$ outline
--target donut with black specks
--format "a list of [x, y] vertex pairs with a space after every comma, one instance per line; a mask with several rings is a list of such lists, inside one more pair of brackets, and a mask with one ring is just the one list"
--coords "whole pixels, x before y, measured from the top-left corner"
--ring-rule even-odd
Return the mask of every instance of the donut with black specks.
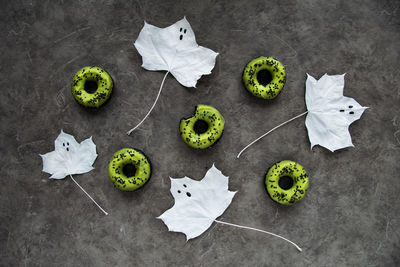
[[108, 167], [108, 175], [111, 181], [114, 185], [117, 188], [124, 191], [134, 191], [142, 187], [147, 183], [151, 176], [151, 166], [150, 162], [144, 153], [136, 149], [128, 148], [123, 148], [115, 153], [111, 158]]
[[219, 140], [223, 133], [225, 124], [225, 120], [218, 110], [211, 106], [207, 105], [200, 104], [196, 106], [193, 116], [189, 118], [185, 118], [181, 119], [180, 124], [180, 134], [184, 142], [190, 146], [197, 149], [204, 149], [209, 147], [216, 143]]
[[[308, 189], [308, 185], [309, 183], [307, 174], [303, 167], [299, 164], [293, 161], [288, 160], [284, 160], [274, 164], [268, 171], [265, 178], [265, 185], [268, 193], [271, 198], [275, 201], [281, 204], [286, 205], [291, 205], [301, 200], [305, 195]], [[286, 181], [286, 185], [282, 183]]]
[[88, 107], [97, 108], [104, 104], [110, 97], [113, 89], [113, 81], [110, 75], [103, 69], [99, 67], [92, 66], [88, 66], [81, 69], [76, 73], [73, 79], [71, 87], [72, 94], [76, 101], [83, 106]]
[[242, 76], [244, 85], [249, 92], [255, 96], [259, 98], [268, 99], [274, 99], [280, 93], [283, 88], [286, 81], [286, 76], [285, 67], [276, 59], [272, 57], [267, 57], [261, 56], [249, 62], [246, 66], [243, 72], [243, 76]]

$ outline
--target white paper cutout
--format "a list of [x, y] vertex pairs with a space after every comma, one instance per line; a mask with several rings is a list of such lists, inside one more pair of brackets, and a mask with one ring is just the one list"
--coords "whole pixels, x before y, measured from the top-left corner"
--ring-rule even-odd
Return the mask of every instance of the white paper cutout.
[[344, 78], [345, 74], [339, 75], [324, 75], [318, 80], [307, 74], [305, 99], [307, 107], [307, 111], [294, 117], [275, 127], [266, 133], [256, 139], [240, 151], [237, 158], [249, 147], [273, 131], [282, 126], [302, 116], [307, 114], [305, 123], [308, 131], [308, 134], [311, 145], [311, 149], [316, 145], [320, 145], [328, 149], [333, 152], [339, 149], [353, 146], [350, 133], [348, 129], [351, 123], [359, 119], [367, 107], [362, 106], [352, 98], [343, 96], [344, 82]]
[[229, 177], [223, 175], [221, 171], [216, 168], [214, 164], [207, 172], [203, 179], [199, 181], [194, 180], [188, 177], [178, 179], [170, 178], [171, 182], [171, 186], [170, 191], [175, 200], [174, 206], [166, 211], [157, 218], [162, 220], [166, 225], [170, 231], [177, 232], [181, 232], [185, 234], [187, 240], [197, 237], [206, 231], [210, 227], [213, 222], [256, 231], [272, 235], [282, 239], [292, 244], [301, 251], [301, 248], [291, 241], [278, 235], [251, 227], [243, 226], [224, 222], [215, 219], [221, 216], [231, 203], [233, 198], [236, 193], [228, 190]]
[[94, 169], [92, 165], [97, 157], [96, 147], [91, 137], [83, 141], [79, 144], [72, 135], [64, 133], [61, 129], [61, 132], [55, 141], [55, 150], [42, 155], [43, 167], [42, 171], [53, 175], [48, 178], [55, 179], [63, 179], [67, 176], [69, 176], [102, 211], [107, 215], [108, 213], [103, 210], [93, 199], [75, 180], [72, 176], [72, 174], [81, 174], [86, 173]]
[[128, 132], [128, 135], [144, 122], [154, 107], [160, 95], [166, 77], [170, 72], [179, 83], [186, 87], [195, 87], [198, 79], [203, 75], [210, 74], [215, 65], [217, 53], [210, 49], [200, 46], [196, 43], [195, 34], [185, 16], [183, 19], [170, 26], [165, 28], [161, 28], [151, 25], [146, 22], [134, 44], [136, 48], [142, 57], [143, 62], [142, 67], [148, 70], [155, 71], [167, 71], [162, 82], [156, 99], [152, 107], [142, 121]]

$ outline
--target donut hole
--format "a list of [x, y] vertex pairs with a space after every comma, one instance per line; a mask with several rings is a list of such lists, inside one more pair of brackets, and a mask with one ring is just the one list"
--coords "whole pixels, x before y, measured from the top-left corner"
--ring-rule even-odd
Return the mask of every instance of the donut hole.
[[208, 130], [209, 126], [207, 122], [203, 120], [197, 120], [194, 125], [194, 130], [197, 134], [201, 134], [206, 132]]
[[124, 175], [127, 177], [130, 177], [135, 176], [137, 170], [135, 165], [134, 165], [130, 163], [125, 165], [124, 165], [122, 170]]
[[271, 82], [272, 80], [272, 76], [270, 72], [268, 70], [264, 69], [259, 71], [258, 71], [257, 75], [257, 79], [258, 83], [264, 86], [265, 86]]
[[278, 183], [279, 187], [280, 187], [285, 190], [286, 190], [290, 189], [293, 185], [294, 183], [292, 178], [288, 176], [284, 176], [280, 178]]
[[85, 82], [84, 89], [87, 93], [92, 94], [96, 92], [98, 87], [98, 86], [97, 82], [89, 80], [88, 80]]

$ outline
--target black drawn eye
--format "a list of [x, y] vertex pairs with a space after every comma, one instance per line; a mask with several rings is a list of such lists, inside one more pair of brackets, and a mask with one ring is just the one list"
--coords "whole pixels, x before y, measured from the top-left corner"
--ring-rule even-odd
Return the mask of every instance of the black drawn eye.
[[349, 108], [353, 108], [352, 104], [351, 106], [350, 104]]
[[65, 143], [63, 143], [64, 148], [65, 147]]
[[184, 29], [184, 34], [186, 34], [187, 30], [188, 29]]
[[186, 188], [187, 187], [186, 184], [184, 184], [182, 185]]
[[344, 112], [343, 108], [341, 111], [340, 109], [340, 112]]
[[176, 192], [181, 193], [181, 191], [179, 190]]
[[69, 142], [67, 142], [67, 146], [69, 146]]
[[189, 197], [191, 197], [191, 193], [188, 192], [185, 194]]
[[180, 28], [180, 32], [182, 32], [182, 28]]

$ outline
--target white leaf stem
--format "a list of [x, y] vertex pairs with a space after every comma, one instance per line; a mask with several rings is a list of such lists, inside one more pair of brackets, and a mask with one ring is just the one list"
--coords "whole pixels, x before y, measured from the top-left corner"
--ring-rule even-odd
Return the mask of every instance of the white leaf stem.
[[152, 106], [148, 112], [142, 120], [133, 128], [127, 132], [127, 135], [129, 135], [136, 129], [145, 121], [152, 111], [156, 104], [158, 100], [162, 90], [164, 82], [166, 78], [169, 73], [169, 70], [165, 75], [163, 79], [157, 96]]
[[265, 133], [256, 139], [241, 150], [237, 156], [238, 159], [244, 151], [252, 145], [270, 133], [284, 125], [298, 118], [307, 114], [309, 112], [307, 111], [305, 112], [300, 114], [280, 124], [269, 131]]
[[108, 214], [94, 199], [79, 185], [72, 176], [71, 174], [69, 175], [70, 177], [77, 186], [92, 200], [102, 212], [106, 215], [108, 215]]
[[246, 226], [243, 226], [235, 224], [225, 222], [217, 220], [213, 220], [218, 223], [235, 227], [245, 229], [252, 230], [263, 233], [271, 235], [284, 240], [292, 244], [293, 245], [301, 252], [302, 250], [298, 245], [291, 241], [279, 235], [269, 232], [255, 228]]

